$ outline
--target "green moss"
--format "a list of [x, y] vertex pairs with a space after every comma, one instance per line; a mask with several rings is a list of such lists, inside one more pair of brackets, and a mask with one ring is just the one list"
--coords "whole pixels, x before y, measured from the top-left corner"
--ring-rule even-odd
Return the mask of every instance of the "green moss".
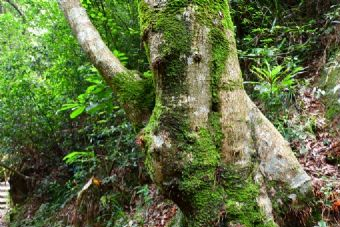
[[228, 82], [224, 83], [219, 87], [222, 89], [228, 91], [233, 91], [239, 89], [244, 89], [243, 80], [241, 79], [239, 80], [229, 80]]
[[[146, 166], [154, 182], [158, 183], [162, 183], [161, 187], [165, 187], [171, 183], [176, 178], [178, 173], [182, 168], [183, 153], [178, 151], [185, 149], [186, 143], [187, 141], [184, 139], [188, 126], [187, 118], [180, 109], [170, 108], [162, 104], [163, 101], [159, 98], [157, 98], [154, 110], [149, 122], [143, 131], [145, 143], [146, 157]], [[170, 147], [164, 146], [160, 148], [156, 148], [154, 143], [157, 137], [162, 140], [166, 140], [170, 142]]]
[[185, 152], [187, 161], [184, 166], [182, 177], [179, 186], [180, 191], [184, 192], [185, 196], [190, 202], [190, 206], [195, 208], [186, 212], [189, 217], [187, 221], [189, 226], [205, 226], [208, 224], [218, 223], [219, 213], [223, 209], [224, 199], [223, 195], [225, 190], [216, 183], [216, 170], [220, 160], [219, 151], [216, 147], [210, 131], [206, 129], [200, 129], [198, 133], [192, 133], [187, 135], [188, 140], [192, 142], [192, 145], [187, 146]]
[[337, 69], [332, 69], [326, 76], [325, 74], [323, 81], [321, 81], [322, 86], [323, 84], [323, 89], [327, 92], [323, 99], [326, 109], [326, 118], [330, 120], [332, 120], [336, 117], [340, 115], [340, 104], [338, 103], [339, 97], [338, 93], [334, 94], [333, 90], [335, 86], [337, 86], [340, 82], [339, 76], [340, 72], [340, 68], [335, 68]]
[[[218, 94], [220, 81], [223, 74], [225, 70], [226, 61], [228, 57], [229, 53], [229, 43], [228, 39], [226, 35], [226, 30], [230, 30], [233, 31], [233, 24], [230, 15], [228, 2], [224, 0], [213, 1], [209, 0], [197, 0], [193, 2], [196, 2], [199, 7], [198, 11], [199, 13], [198, 17], [201, 23], [205, 25], [210, 29], [209, 38], [212, 49], [212, 58], [210, 67], [211, 71], [211, 76], [212, 80], [211, 84], [212, 100], [213, 104], [219, 104], [219, 99]], [[211, 7], [206, 7], [208, 5]]]
[[160, 10], [151, 9], [145, 1], [140, 1], [139, 8], [139, 14], [141, 29], [144, 35], [150, 31], [160, 33], [162, 33], [164, 41], [160, 48], [162, 57], [175, 56], [179, 57], [180, 55], [190, 53], [191, 36], [190, 31], [186, 23], [182, 18], [184, 7], [186, 4], [181, 1], [173, 1], [167, 4], [167, 5], [164, 9]]
[[225, 65], [229, 54], [229, 45], [228, 39], [226, 35], [226, 30], [233, 31], [234, 26], [231, 19], [229, 5], [228, 1], [224, 0], [192, 0], [191, 2], [197, 6], [197, 13], [196, 17], [197, 17], [200, 23], [206, 26], [210, 29], [209, 35], [209, 39], [212, 49], [212, 59], [210, 64], [211, 76], [212, 80], [211, 84], [212, 100], [213, 104], [218, 104], [219, 100], [218, 93], [220, 81], [225, 69]]
[[221, 149], [222, 141], [224, 137], [222, 130], [221, 121], [221, 113], [216, 112], [212, 112], [209, 116], [209, 121], [210, 129], [214, 143], [217, 149], [219, 150]]
[[[223, 197], [224, 189], [216, 183], [216, 170], [220, 161], [219, 151], [216, 147], [213, 135], [210, 130], [201, 128], [198, 132], [190, 131], [188, 122], [184, 119], [182, 114], [168, 109], [160, 104], [160, 101], [156, 101], [155, 110], [148, 125], [144, 131], [149, 142], [148, 147], [152, 146], [153, 136], [164, 130], [173, 132], [169, 136], [173, 142], [171, 149], [166, 150], [162, 149], [162, 163], [174, 172], [172, 175], [173, 179], [163, 179], [161, 186], [166, 191], [170, 191], [177, 187], [181, 193], [187, 207], [181, 207], [186, 216], [186, 226], [198, 227], [202, 227], [209, 223], [212, 225], [218, 221], [220, 214], [225, 202]], [[155, 162], [157, 154], [156, 150], [149, 150], [147, 157], [146, 164], [152, 176], [157, 177], [157, 166]], [[220, 130], [217, 115], [211, 118], [218, 130]], [[174, 181], [176, 172], [181, 172], [175, 184]], [[170, 181], [172, 185], [167, 190]], [[169, 168], [172, 164], [173, 168]]]
[[164, 107], [162, 105], [160, 100], [156, 99], [155, 107], [154, 108], [151, 116], [147, 125], [144, 129], [143, 136], [144, 137], [146, 154], [145, 161], [145, 165], [148, 172], [153, 181], [155, 182], [156, 175], [155, 164], [153, 160], [152, 153], [152, 148], [151, 148], [153, 140], [152, 136], [159, 126], [160, 120], [160, 118], [163, 112]]
[[185, 93], [186, 88], [185, 73], [187, 65], [186, 62], [186, 57], [190, 55], [191, 43], [192, 36], [190, 30], [183, 17], [184, 7], [188, 4], [187, 1], [170, 1], [164, 9], [154, 9], [149, 7], [145, 1], [140, 1], [139, 7], [140, 11], [140, 21], [142, 30], [144, 36], [148, 36], [150, 32], [158, 33], [162, 34], [163, 42], [159, 48], [160, 54], [159, 59], [155, 59], [151, 64], [154, 72], [158, 74], [156, 83], [161, 86], [157, 88], [163, 91], [162, 99], [167, 99], [167, 97], [172, 96], [177, 93]]
[[190, 194], [205, 188], [211, 189], [211, 186], [215, 184], [215, 172], [217, 167], [219, 163], [219, 151], [217, 150], [210, 132], [205, 129], [200, 129], [199, 134], [193, 134], [191, 138], [196, 137], [195, 142], [191, 145], [187, 146], [186, 153], [188, 161], [185, 165], [183, 173], [183, 179], [180, 185], [180, 189]]
[[144, 34], [147, 30], [151, 29], [152, 23], [151, 24], [152, 20], [153, 16], [152, 17], [153, 12], [152, 11], [148, 5], [148, 4], [144, 2], [146, 1], [140, 0], [138, 6], [139, 6], [138, 9], [139, 13], [138, 11], [139, 20], [141, 31], [143, 34], [141, 35], [145, 35]]
[[219, 213], [223, 211], [223, 204], [224, 199], [223, 194], [223, 188], [218, 187], [214, 189], [207, 189], [199, 191], [191, 197], [191, 205], [195, 207], [188, 216], [187, 222], [187, 226], [195, 227], [215, 226], [219, 221], [221, 214]]
[[117, 75], [113, 78], [113, 84], [115, 84], [115, 88], [118, 98], [119, 102], [124, 105], [128, 104], [134, 106], [140, 110], [147, 110], [151, 111], [154, 106], [155, 95], [154, 90], [153, 78], [151, 74], [145, 74], [140, 80], [136, 80], [136, 75], [133, 71], [128, 73], [125, 73]]
[[191, 35], [189, 30], [187, 26], [183, 20], [181, 16], [183, 13], [183, 9], [179, 9], [178, 11], [170, 12], [166, 11], [161, 14], [158, 18], [155, 23], [154, 28], [157, 32], [162, 32], [163, 36], [165, 42], [162, 45], [160, 49], [163, 57], [172, 56], [180, 57], [181, 54], [188, 54], [190, 51], [191, 39]]
[[[220, 167], [220, 162], [219, 149], [216, 145], [220, 141], [213, 139], [214, 135], [210, 130], [204, 129], [200, 129], [198, 133], [187, 135], [193, 142], [191, 146], [187, 146], [186, 152], [188, 160], [184, 167], [183, 176], [180, 182], [180, 191], [184, 192], [187, 199], [193, 208], [189, 213], [188, 226], [205, 226], [209, 223], [212, 227], [214, 223], [223, 221], [227, 223], [236, 223], [251, 227], [255, 226], [268, 227], [275, 225], [271, 222], [267, 222], [257, 203], [257, 199], [259, 195], [259, 186], [253, 182], [252, 166], [247, 169], [241, 169], [237, 166]], [[216, 126], [211, 128], [219, 128], [217, 121], [218, 116], [213, 116]]]
[[[284, 187], [280, 182], [274, 181], [267, 181], [266, 184], [268, 190], [273, 192], [271, 198], [273, 208], [275, 216], [275, 220], [282, 226], [291, 226], [298, 222], [303, 223], [312, 223], [316, 221], [312, 216], [306, 215], [305, 211], [307, 208], [307, 214], [310, 215], [309, 210], [311, 208], [315, 208], [316, 204], [310, 199], [314, 197], [312, 190], [306, 193], [300, 193], [299, 189], [295, 189]], [[289, 223], [294, 223], [290, 225]], [[310, 224], [306, 226], [311, 226]]]
[[164, 107], [161, 102], [159, 98], [156, 98], [155, 105], [153, 109], [152, 115], [151, 116], [147, 125], [144, 129], [144, 134], [148, 135], [149, 134], [153, 133], [155, 129], [159, 126], [160, 118], [162, 114], [164, 111]]
[[228, 223], [235, 223], [241, 224], [244, 226], [259, 226], [263, 227], [276, 226], [271, 222], [267, 222], [263, 213], [259, 207], [257, 201], [259, 194], [260, 189], [258, 184], [254, 183], [252, 169], [252, 167], [244, 168], [234, 165], [230, 165], [222, 167], [221, 180], [222, 184], [225, 190], [226, 198], [226, 216]]
[[226, 35], [226, 29], [233, 30], [233, 24], [230, 16], [228, 2], [224, 0], [174, 0], [168, 2], [165, 8], [161, 10], [155, 10], [150, 8], [144, 1], [140, 1], [139, 7], [139, 11], [141, 27], [144, 35], [151, 31], [156, 32], [161, 32], [164, 36], [164, 41], [160, 49], [162, 57], [162, 61], [166, 67], [162, 71], [167, 72], [163, 79], [169, 87], [164, 88], [165, 91], [170, 87], [178, 87], [178, 90], [183, 90], [184, 83], [177, 83], [183, 79], [183, 72], [185, 71], [186, 63], [184, 57], [189, 55], [192, 35], [188, 26], [183, 18], [183, 12], [186, 6], [193, 5], [196, 13], [195, 17], [198, 19], [199, 23], [203, 24], [210, 29], [209, 37], [212, 48], [211, 75], [212, 79], [211, 87], [213, 103], [219, 103], [218, 91], [221, 77], [225, 68], [225, 63], [228, 56], [229, 48], [229, 44]]
[[210, 40], [212, 47], [212, 53], [211, 72], [212, 80], [211, 85], [212, 91], [213, 103], [218, 103], [219, 101], [218, 93], [219, 89], [218, 87], [220, 83], [221, 78], [225, 68], [225, 63], [228, 56], [229, 49], [228, 48], [228, 41], [223, 30], [214, 28], [210, 32], [209, 37], [210, 35]]

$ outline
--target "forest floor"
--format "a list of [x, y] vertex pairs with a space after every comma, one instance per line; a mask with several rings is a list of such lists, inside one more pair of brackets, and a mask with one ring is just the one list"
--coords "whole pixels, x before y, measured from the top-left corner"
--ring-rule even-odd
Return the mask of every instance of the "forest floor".
[[320, 206], [322, 210], [322, 220], [328, 221], [334, 223], [336, 227], [340, 225], [340, 171], [339, 167], [340, 161], [340, 132], [337, 126], [340, 118], [337, 118], [332, 122], [327, 121], [325, 117], [325, 108], [323, 103], [317, 96], [317, 90], [309, 88], [301, 90], [299, 97], [303, 105], [302, 114], [311, 119], [315, 119], [315, 123], [314, 134], [311, 134], [301, 141], [297, 140], [292, 142], [292, 147], [296, 150], [304, 151], [299, 160], [305, 170], [312, 178], [314, 193]]

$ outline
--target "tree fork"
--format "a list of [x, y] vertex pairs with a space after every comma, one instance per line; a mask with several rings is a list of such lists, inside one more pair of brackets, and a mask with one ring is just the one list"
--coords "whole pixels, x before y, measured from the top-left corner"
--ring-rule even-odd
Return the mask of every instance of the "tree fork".
[[[285, 211], [297, 209], [308, 200], [311, 191], [310, 178], [299, 164], [287, 143], [274, 127], [249, 99], [243, 88], [243, 82], [239, 65], [228, 4], [227, 0], [139, 0], [139, 6], [141, 26], [154, 76], [156, 101], [151, 118], [143, 131], [143, 137], [146, 153], [146, 165], [154, 182], [158, 184], [164, 194], [177, 203], [184, 215], [183, 226], [203, 227], [215, 226], [284, 226], [283, 218]], [[87, 51], [97, 47], [92, 37], [96, 31], [95, 40], [101, 38], [89, 20], [78, 0], [60, 0], [60, 5], [84, 50], [108, 82], [107, 75], [127, 72], [115, 58], [110, 57], [107, 61], [96, 61], [106, 57], [109, 51]], [[122, 91], [113, 86], [115, 92]]]

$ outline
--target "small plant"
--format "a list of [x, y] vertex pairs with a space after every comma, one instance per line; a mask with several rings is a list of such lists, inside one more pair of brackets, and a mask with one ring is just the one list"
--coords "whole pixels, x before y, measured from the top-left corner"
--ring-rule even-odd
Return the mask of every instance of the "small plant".
[[149, 185], [145, 185], [143, 186], [139, 186], [138, 189], [137, 194], [140, 195], [141, 198], [143, 203], [147, 205], [150, 205], [152, 201], [151, 195], [150, 194], [150, 190], [148, 186]]
[[294, 99], [294, 89], [297, 83], [295, 76], [299, 74], [303, 71], [303, 67], [296, 67], [292, 68], [285, 65], [278, 65], [274, 66], [270, 65], [268, 61], [264, 60], [264, 65], [260, 67], [252, 66], [251, 72], [257, 77], [258, 81], [250, 83], [255, 84], [255, 90], [259, 93], [258, 95], [259, 99], [265, 102], [270, 108], [277, 107], [283, 104], [287, 104], [291, 103]]

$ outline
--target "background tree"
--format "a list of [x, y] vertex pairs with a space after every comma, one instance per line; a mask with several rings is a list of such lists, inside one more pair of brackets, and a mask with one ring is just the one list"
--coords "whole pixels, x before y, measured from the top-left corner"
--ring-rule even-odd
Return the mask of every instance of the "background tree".
[[[55, 197], [59, 197], [56, 201], [60, 206], [75, 195], [87, 178], [95, 174], [103, 179], [109, 176], [117, 167], [124, 169], [126, 178], [130, 184], [125, 186], [123, 191], [115, 190], [122, 195], [120, 201], [128, 201], [130, 194], [129, 190], [135, 187], [135, 183], [138, 176], [139, 160], [142, 155], [138, 153], [134, 141], [136, 132], [127, 120], [123, 111], [119, 108], [114, 100], [111, 89], [102, 81], [96, 69], [90, 65], [80, 48], [76, 48], [77, 44], [56, 2], [23, 0], [16, 2], [18, 7], [23, 10], [28, 21], [23, 21], [9, 4], [3, 3], [8, 11], [0, 16], [0, 40], [1, 44], [0, 69], [0, 154], [5, 164], [14, 170], [30, 177], [28, 181], [23, 180], [20, 174], [12, 174], [11, 181], [12, 190], [11, 194], [14, 204], [25, 204], [25, 200], [29, 197], [48, 203]], [[63, 159], [66, 155], [74, 152], [87, 153], [93, 156], [76, 156], [76, 160], [66, 165]], [[126, 62], [126, 55], [113, 48], [112, 50], [119, 57], [122, 62]], [[133, 56], [140, 43], [133, 43], [128, 56]], [[135, 68], [144, 64], [142, 60], [134, 64]], [[110, 180], [110, 184], [122, 179], [118, 177]], [[55, 204], [45, 206], [46, 210], [52, 209]], [[120, 33], [118, 25], [113, 34]], [[48, 223], [49, 219], [42, 219]], [[33, 226], [39, 226], [36, 222]]]

